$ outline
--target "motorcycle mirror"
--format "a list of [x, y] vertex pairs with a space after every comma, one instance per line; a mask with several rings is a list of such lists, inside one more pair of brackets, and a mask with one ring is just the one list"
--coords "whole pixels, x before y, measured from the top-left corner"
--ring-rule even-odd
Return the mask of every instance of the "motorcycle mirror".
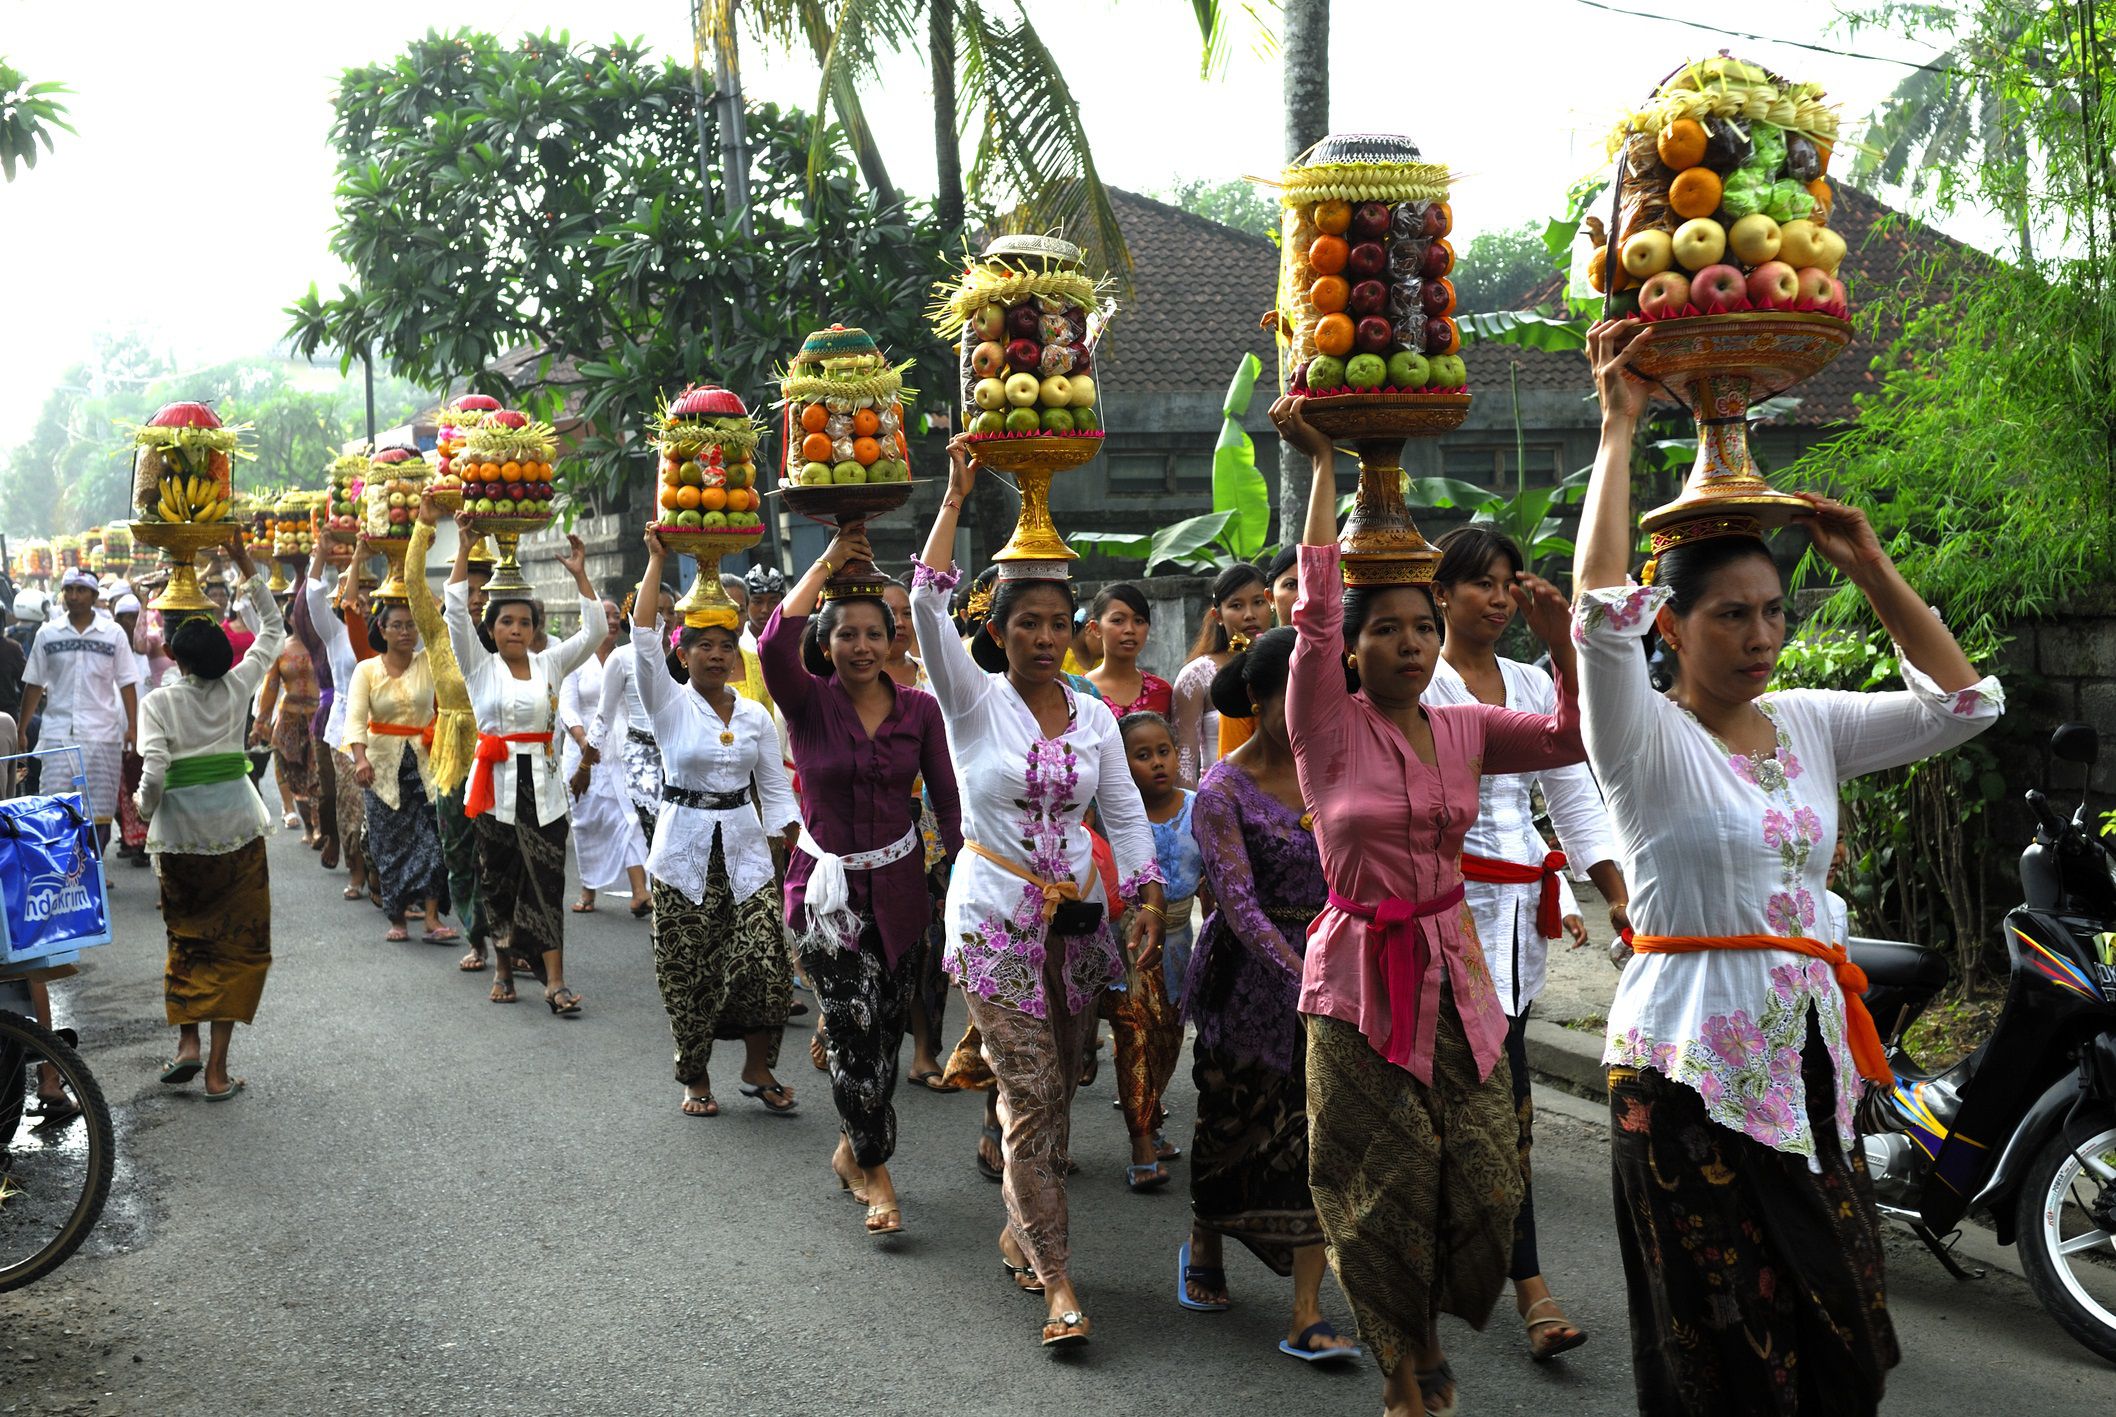
[[2060, 725], [2053, 734], [2051, 740], [2051, 753], [2058, 759], [2091, 767], [2098, 760], [2098, 733], [2094, 727], [2082, 723], [2073, 722]]

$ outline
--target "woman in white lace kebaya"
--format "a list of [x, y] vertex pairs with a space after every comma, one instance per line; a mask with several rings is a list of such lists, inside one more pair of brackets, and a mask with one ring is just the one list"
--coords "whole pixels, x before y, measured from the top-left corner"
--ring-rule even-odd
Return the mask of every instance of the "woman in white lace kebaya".
[[[1601, 324], [1590, 337], [1603, 411], [1602, 445], [1582, 524], [1575, 615], [1585, 739], [1617, 833], [1636, 937], [1610, 1012], [1607, 1046], [1619, 1239], [1629, 1291], [1637, 1399], [1643, 1413], [1873, 1413], [1899, 1354], [1884, 1302], [1881, 1239], [1852, 1117], [1862, 1078], [1886, 1080], [1889, 1066], [1857, 991], [1862, 985], [1821, 918], [1843, 781], [1950, 749], [1992, 724], [2004, 706], [1998, 682], [1975, 672], [1949, 632], [1895, 570], [1862, 512], [1816, 495], [1800, 518], [1814, 551], [1859, 590], [1898, 644], [1905, 689], [1893, 692], [1767, 691], [1785, 638], [1785, 588], [1753, 518], [1724, 514], [1663, 526], [1639, 585], [1624, 577], [1632, 534], [1629, 454], [1647, 387], [1628, 367], [1635, 323]], [[1658, 634], [1677, 672], [1668, 693], [1655, 692], [1641, 642]]]
[[[945, 968], [960, 983], [998, 1089], [1009, 1227], [1000, 1238], [1003, 1257], [1022, 1288], [1045, 1295], [1044, 1346], [1071, 1346], [1086, 1340], [1090, 1328], [1070, 1279], [1066, 1193], [1070, 1108], [1100, 994], [1124, 972], [1112, 916], [1118, 896], [1137, 903], [1128, 941], [1138, 970], [1158, 969], [1164, 906], [1152, 832], [1113, 715], [1099, 699], [1074, 691], [1060, 676], [1074, 608], [1064, 562], [1003, 561], [989, 620], [970, 651], [955, 637], [947, 601], [960, 576], [949, 559], [960, 508], [976, 472], [958, 445], [949, 485], [913, 580], [912, 609], [961, 791], [963, 845], [947, 890]], [[1098, 873], [1084, 816], [1093, 801], [1114, 854], [1118, 881]]]

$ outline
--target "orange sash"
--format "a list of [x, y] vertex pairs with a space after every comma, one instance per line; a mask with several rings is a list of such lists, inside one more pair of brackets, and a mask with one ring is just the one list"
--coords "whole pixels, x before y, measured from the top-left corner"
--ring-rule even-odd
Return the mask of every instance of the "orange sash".
[[1717, 950], [1777, 950], [1803, 955], [1829, 963], [1843, 995], [1849, 1044], [1857, 1070], [1869, 1081], [1891, 1087], [1895, 1078], [1875, 1025], [1862, 997], [1869, 984], [1862, 970], [1849, 960], [1845, 947], [1804, 937], [1753, 935], [1721, 937], [1664, 937], [1639, 934], [1629, 937], [1630, 948], [1641, 954], [1675, 954]]
[[434, 740], [438, 719], [421, 726], [415, 726], [369, 720], [368, 727], [370, 733], [420, 739], [430, 751]]

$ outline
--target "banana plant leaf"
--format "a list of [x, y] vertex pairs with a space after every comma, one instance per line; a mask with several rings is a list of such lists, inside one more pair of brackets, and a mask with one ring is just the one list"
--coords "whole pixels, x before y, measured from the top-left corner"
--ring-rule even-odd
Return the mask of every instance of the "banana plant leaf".
[[1509, 344], [1551, 352], [1584, 350], [1590, 321], [1585, 318], [1559, 318], [1540, 308], [1509, 311], [1482, 312], [1456, 316], [1462, 342], [1466, 345], [1480, 341]]
[[1150, 534], [1081, 532], [1069, 534], [1068, 541], [1076, 546], [1092, 546], [1110, 556], [1126, 559], [1144, 559], [1147, 575], [1163, 563], [1216, 565], [1214, 550], [1233, 513], [1216, 511], [1176, 523]]
[[1240, 422], [1250, 406], [1262, 365], [1254, 353], [1244, 353], [1226, 393], [1222, 408], [1223, 422], [1213, 456], [1213, 511], [1229, 514], [1221, 540], [1237, 560], [1253, 560], [1261, 551], [1270, 528], [1271, 506], [1266, 480], [1256, 465], [1254, 444]]

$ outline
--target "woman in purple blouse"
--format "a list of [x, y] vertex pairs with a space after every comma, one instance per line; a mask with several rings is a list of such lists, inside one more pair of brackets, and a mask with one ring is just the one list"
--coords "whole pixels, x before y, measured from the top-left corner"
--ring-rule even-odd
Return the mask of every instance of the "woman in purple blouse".
[[865, 1228], [875, 1236], [902, 1231], [901, 1210], [888, 1167], [898, 1133], [892, 1100], [916, 977], [916, 952], [931, 916], [915, 785], [923, 774], [948, 858], [961, 846], [959, 798], [942, 715], [930, 694], [896, 684], [884, 670], [896, 626], [879, 585], [826, 585], [840, 566], [872, 558], [863, 528], [842, 532], [772, 613], [758, 645], [765, 685], [783, 716], [800, 779], [803, 829], [786, 871], [786, 908], [805, 972], [819, 1000], [827, 1042], [829, 1072], [843, 1130], [831, 1163], [843, 1186], [867, 1204]]

